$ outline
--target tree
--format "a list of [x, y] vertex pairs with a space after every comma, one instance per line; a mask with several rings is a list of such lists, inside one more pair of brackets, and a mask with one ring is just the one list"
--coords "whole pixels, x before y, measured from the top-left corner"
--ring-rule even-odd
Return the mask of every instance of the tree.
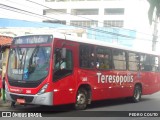
[[160, 0], [146, 0], [149, 2], [150, 6], [148, 13], [148, 15], [150, 26], [152, 23], [153, 14], [155, 7], [157, 9], [156, 14], [157, 18], [159, 18], [160, 16]]
[[154, 22], [153, 38], [152, 41], [152, 51], [156, 51], [156, 45], [158, 37], [158, 19], [160, 16], [160, 0], [146, 0], [149, 2], [150, 6], [148, 13], [148, 17], [150, 25], [152, 25], [152, 21], [155, 7], [156, 9], [156, 14]]

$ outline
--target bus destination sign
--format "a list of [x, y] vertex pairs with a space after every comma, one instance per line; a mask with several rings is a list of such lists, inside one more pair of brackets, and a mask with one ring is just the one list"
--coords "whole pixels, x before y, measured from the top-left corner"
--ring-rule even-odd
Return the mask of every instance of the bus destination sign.
[[19, 37], [14, 38], [13, 43], [14, 44], [35, 44], [46, 43], [50, 43], [52, 38], [54, 38], [50, 35], [33, 35], [29, 36], [25, 36]]

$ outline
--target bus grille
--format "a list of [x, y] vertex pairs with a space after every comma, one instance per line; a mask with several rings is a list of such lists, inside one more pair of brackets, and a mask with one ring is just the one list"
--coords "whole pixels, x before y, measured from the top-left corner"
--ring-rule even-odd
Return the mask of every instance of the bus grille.
[[18, 95], [10, 94], [12, 99], [15, 101], [17, 101], [17, 99], [25, 99], [26, 103], [28, 103], [32, 102], [32, 101], [34, 97], [32, 96], [22, 96]]
[[8, 81], [11, 86], [20, 87], [30, 88], [34, 88], [40, 85], [41, 81], [29, 82], [27, 81], [26, 83], [22, 83], [15, 80], [10, 80], [9, 78], [9, 81]]

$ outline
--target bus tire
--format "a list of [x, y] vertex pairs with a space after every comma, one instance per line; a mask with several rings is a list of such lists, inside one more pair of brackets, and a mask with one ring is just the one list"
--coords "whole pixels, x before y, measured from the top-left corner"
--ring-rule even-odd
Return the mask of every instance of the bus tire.
[[76, 98], [75, 109], [78, 110], [82, 110], [86, 109], [87, 105], [88, 98], [87, 97], [87, 93], [86, 89], [82, 88], [80, 88], [77, 93]]
[[134, 89], [133, 97], [132, 98], [132, 102], [136, 103], [140, 101], [142, 92], [142, 89], [140, 85], [136, 85]]

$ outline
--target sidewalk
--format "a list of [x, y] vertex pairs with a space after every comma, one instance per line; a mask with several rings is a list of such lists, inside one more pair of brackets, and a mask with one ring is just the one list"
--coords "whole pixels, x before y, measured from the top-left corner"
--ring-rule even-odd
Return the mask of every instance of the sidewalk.
[[4, 102], [0, 97], [0, 107], [10, 107], [11, 103], [12, 102], [6, 101]]

